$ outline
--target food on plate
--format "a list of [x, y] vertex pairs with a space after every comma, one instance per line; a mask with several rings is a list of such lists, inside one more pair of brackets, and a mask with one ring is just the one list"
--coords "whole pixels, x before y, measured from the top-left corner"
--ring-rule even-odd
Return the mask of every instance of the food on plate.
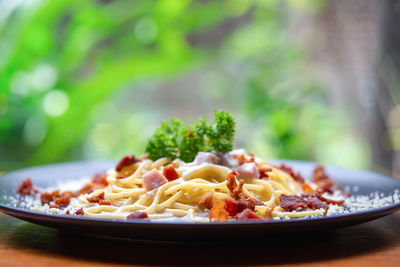
[[294, 218], [326, 215], [329, 210], [341, 209], [345, 202], [345, 196], [338, 191], [339, 188], [327, 174], [322, 166], [316, 166], [311, 182], [285, 164], [273, 164], [241, 149], [233, 149], [235, 122], [231, 115], [224, 111], [216, 111], [214, 121], [210, 124], [204, 119], [192, 127], [183, 127], [182, 123], [176, 119], [163, 123], [154, 133], [146, 147], [147, 154], [140, 157], [129, 155], [124, 157], [112, 168], [103, 173], [93, 175], [91, 182], [84, 184], [79, 190], [38, 190], [29, 178], [23, 181], [16, 192], [35, 198], [31, 206], [32, 210], [101, 218], [110, 218], [132, 220], [161, 220], [175, 218], [182, 218], [196, 222], [214, 222], [251, 220], [260, 221], [284, 218]]

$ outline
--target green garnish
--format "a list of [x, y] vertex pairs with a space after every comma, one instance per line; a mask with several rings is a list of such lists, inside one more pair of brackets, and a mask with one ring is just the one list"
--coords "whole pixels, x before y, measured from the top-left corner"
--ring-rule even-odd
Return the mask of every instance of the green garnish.
[[177, 119], [171, 119], [170, 122], [162, 122], [160, 128], [156, 129], [155, 133], [150, 139], [146, 147], [149, 159], [156, 160], [162, 157], [168, 157], [172, 160], [178, 158], [186, 162], [193, 161], [199, 151], [212, 152], [210, 151], [225, 152], [232, 151], [235, 129], [235, 122], [233, 118], [228, 112], [216, 109], [214, 121], [208, 126], [206, 120], [204, 117], [193, 127], [183, 127], [181, 121]]

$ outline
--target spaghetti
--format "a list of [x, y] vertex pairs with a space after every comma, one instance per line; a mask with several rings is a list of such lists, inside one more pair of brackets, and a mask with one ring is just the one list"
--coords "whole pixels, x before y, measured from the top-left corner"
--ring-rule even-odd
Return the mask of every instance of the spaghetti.
[[[294, 218], [310, 216], [324, 216], [329, 208], [338, 206], [343, 204], [343, 200], [336, 201], [328, 198], [332, 191], [333, 181], [324, 173], [322, 166], [315, 169], [313, 182], [304, 180], [300, 174], [295, 174], [291, 168], [285, 165], [278, 166], [257, 158], [241, 149], [226, 153], [214, 152], [199, 152], [193, 162], [186, 163], [179, 159], [161, 158], [155, 161], [143, 157], [138, 159], [133, 156], [124, 157], [115, 168], [109, 170], [93, 183], [86, 185], [78, 192], [65, 192], [41, 193], [42, 205], [48, 205], [53, 208], [62, 210], [68, 214], [74, 214], [97, 218], [132, 219], [142, 219], [161, 220], [175, 218], [185, 218], [195, 222], [223, 221], [240, 220], [267, 220], [278, 217], [287, 217]], [[70, 201], [59, 204], [62, 196]]]

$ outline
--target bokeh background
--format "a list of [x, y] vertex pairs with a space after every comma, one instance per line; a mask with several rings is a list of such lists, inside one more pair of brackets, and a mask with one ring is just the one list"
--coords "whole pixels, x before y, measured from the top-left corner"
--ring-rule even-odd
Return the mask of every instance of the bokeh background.
[[334, 165], [371, 169], [398, 175], [400, 168], [400, 75], [400, 2], [392, 0], [334, 1], [312, 0], [167, 0], [154, 1], [100, 0], [75, 1], [68, 0], [0, 0], [0, 170], [5, 171], [33, 165], [76, 160], [116, 159], [127, 153], [142, 154], [148, 137], [162, 120], [177, 117], [190, 124], [200, 116], [212, 117], [214, 109], [221, 108], [231, 112], [237, 119], [236, 147], [242, 147], [262, 157], [311, 160]]

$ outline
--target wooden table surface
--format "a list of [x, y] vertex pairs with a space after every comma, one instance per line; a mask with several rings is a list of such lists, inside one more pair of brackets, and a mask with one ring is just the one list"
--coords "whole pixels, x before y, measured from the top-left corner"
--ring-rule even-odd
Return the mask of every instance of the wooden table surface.
[[127, 240], [117, 240], [88, 237], [41, 226], [22, 221], [0, 213], [0, 266], [91, 266], [128, 265], [141, 266], [160, 265], [189, 266], [227, 265], [240, 266], [294, 265], [299, 266], [400, 266], [400, 211], [389, 216], [370, 222], [330, 232], [316, 233], [310, 236], [298, 236], [291, 238], [271, 238], [265, 237], [257, 241], [243, 241], [224, 243], [190, 243], [168, 242], [150, 242]]

